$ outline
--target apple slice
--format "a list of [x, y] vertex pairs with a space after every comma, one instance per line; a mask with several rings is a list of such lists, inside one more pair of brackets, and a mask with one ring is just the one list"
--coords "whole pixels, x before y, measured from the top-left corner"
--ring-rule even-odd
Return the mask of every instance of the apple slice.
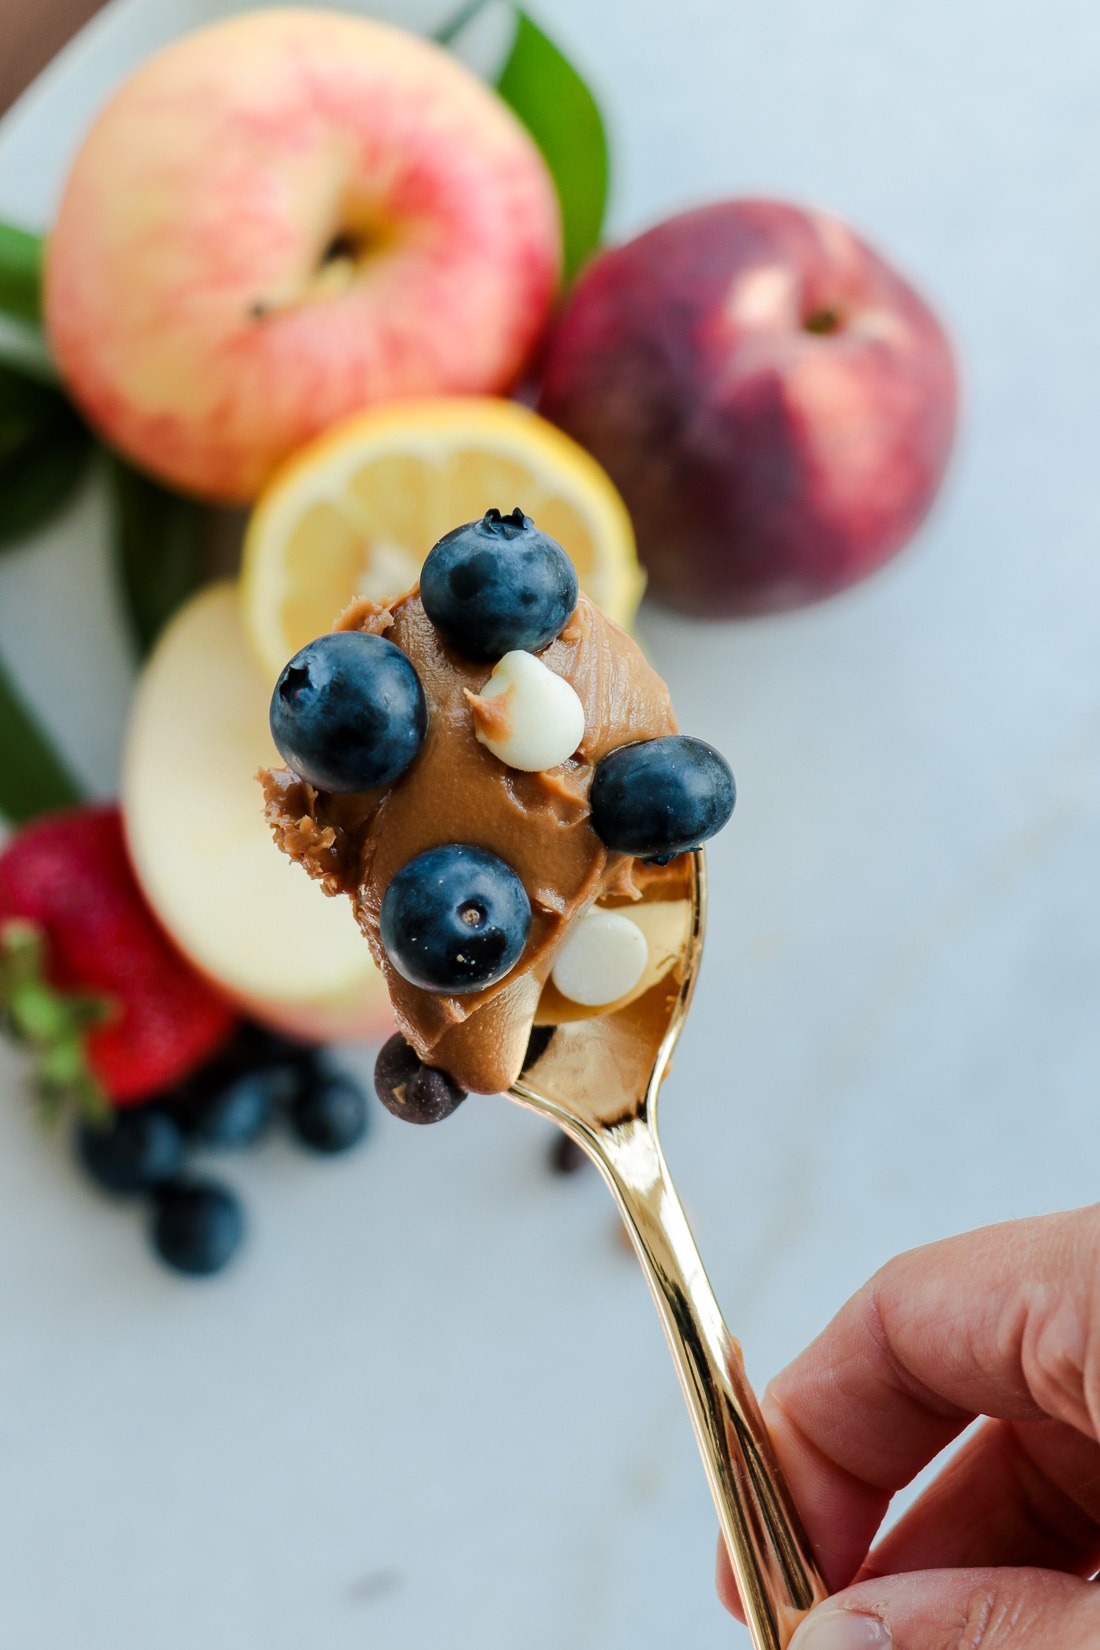
[[126, 741], [121, 798], [131, 857], [146, 895], [180, 948], [248, 1013], [285, 1031], [317, 1039], [386, 1036], [392, 1028], [386, 988], [346, 899], [329, 899], [275, 847], [266, 820], [256, 769], [281, 763], [268, 732], [269, 685], [264, 683], [242, 634], [236, 585], [222, 584], [203, 590], [179, 612], [159, 642], [138, 684]]

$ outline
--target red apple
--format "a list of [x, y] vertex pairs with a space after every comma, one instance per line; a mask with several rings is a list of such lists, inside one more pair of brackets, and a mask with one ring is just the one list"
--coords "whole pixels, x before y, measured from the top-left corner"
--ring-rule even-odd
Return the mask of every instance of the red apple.
[[837, 592], [879, 567], [911, 537], [931, 505], [947, 464], [956, 423], [957, 381], [951, 346], [939, 321], [911, 286], [850, 230], [831, 216], [766, 199], [722, 202], [678, 215], [595, 260], [582, 275], [548, 344], [539, 410], [595, 454], [627, 502], [652, 590], [674, 606], [699, 615], [745, 615], [793, 607]]
[[50, 342], [68, 386], [91, 422], [139, 465], [184, 489], [225, 501], [251, 498], [280, 459], [338, 418], [371, 403], [409, 395], [501, 392], [512, 384], [542, 331], [557, 280], [561, 234], [552, 180], [534, 144], [501, 100], [446, 52], [403, 31], [353, 15], [292, 9], [241, 14], [183, 39], [153, 57], [121, 88], [96, 122], [74, 163], [48, 250], [44, 301]]

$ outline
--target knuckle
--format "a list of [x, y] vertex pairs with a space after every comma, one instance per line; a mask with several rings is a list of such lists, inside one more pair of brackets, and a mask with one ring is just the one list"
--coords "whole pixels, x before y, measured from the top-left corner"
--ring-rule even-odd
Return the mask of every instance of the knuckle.
[[1034, 1322], [1024, 1348], [1024, 1372], [1028, 1388], [1045, 1414], [1067, 1419], [1080, 1408], [1085, 1388], [1085, 1371], [1079, 1336], [1077, 1332], [1079, 1313], [1075, 1305], [1063, 1299], [1043, 1299], [1032, 1310]]
[[1059, 1275], [1032, 1285], [1020, 1350], [1023, 1375], [1033, 1397], [1043, 1411], [1097, 1437], [1097, 1398], [1100, 1394], [1100, 1205], [1081, 1211], [1067, 1231], [1068, 1243]]

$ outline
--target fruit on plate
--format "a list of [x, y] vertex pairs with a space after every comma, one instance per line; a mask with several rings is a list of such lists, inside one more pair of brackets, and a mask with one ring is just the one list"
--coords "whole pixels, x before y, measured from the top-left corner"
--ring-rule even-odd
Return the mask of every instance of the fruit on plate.
[[204, 1150], [238, 1151], [260, 1141], [280, 1118], [300, 1144], [331, 1154], [349, 1149], [363, 1137], [369, 1122], [363, 1088], [347, 1070], [334, 1065], [323, 1047], [277, 1034], [247, 1020], [217, 1055], [179, 1088], [162, 1098], [161, 1106], [175, 1119], [189, 1145], [192, 1141]]
[[345, 1073], [327, 1069], [322, 1062], [315, 1070], [312, 1081], [303, 1085], [294, 1100], [290, 1114], [292, 1127], [299, 1142], [315, 1152], [330, 1156], [340, 1154], [359, 1143], [368, 1128], [368, 1115], [364, 1093], [360, 1085]]
[[181, 1176], [164, 1182], [155, 1188], [153, 1195], [152, 1241], [161, 1258], [173, 1269], [195, 1276], [207, 1276], [222, 1270], [238, 1250], [245, 1234], [244, 1214], [239, 1198], [232, 1190], [213, 1179]]
[[117, 807], [93, 805], [47, 816], [25, 826], [9, 839], [0, 858], [0, 1002], [12, 1031], [33, 1048], [45, 1100], [56, 1102], [71, 1096], [91, 1110], [131, 1105], [186, 1077], [228, 1039], [237, 1018], [228, 1001], [191, 967], [157, 922], [134, 877]]
[[254, 1145], [281, 1119], [294, 1141], [312, 1153], [332, 1156], [346, 1152], [362, 1141], [370, 1122], [363, 1087], [349, 1071], [334, 1066], [323, 1048], [281, 1035], [246, 1019], [209, 1059], [178, 1084], [147, 1101], [93, 1118], [80, 1118], [73, 1133], [74, 1157], [89, 1179], [120, 1201], [144, 1201], [151, 1214], [149, 1238], [163, 1262], [185, 1274], [206, 1275], [222, 1269], [234, 1257], [244, 1232], [244, 1214], [238, 1194], [219, 1181], [193, 1176], [192, 1152], [235, 1152]]
[[554, 186], [534, 144], [501, 100], [444, 50], [384, 23], [324, 10], [282, 9], [237, 15], [159, 51], [116, 93], [88, 135], [69, 176], [46, 257], [45, 310], [50, 342], [69, 389], [92, 424], [142, 467], [183, 489], [221, 500], [250, 500], [281, 459], [335, 420], [357, 408], [401, 396], [503, 392], [521, 371], [542, 331], [559, 275], [560, 231]]
[[244, 1020], [235, 1036], [209, 1062], [165, 1098], [163, 1103], [177, 1121], [189, 1141], [193, 1139], [206, 1148], [237, 1150], [251, 1145], [265, 1134], [280, 1110], [284, 1110], [309, 1076], [319, 1056], [314, 1044], [283, 1036], [252, 1021]]
[[150, 902], [183, 952], [256, 1019], [310, 1039], [386, 1033], [391, 1025], [385, 987], [345, 901], [321, 899], [273, 844], [255, 774], [278, 759], [267, 727], [271, 684], [263, 680], [242, 637], [236, 586], [222, 583], [201, 591], [176, 615], [155, 649], [137, 686], [126, 742], [122, 797], [127, 835], [137, 875]]
[[652, 590], [670, 604], [697, 615], [729, 616], [790, 608], [837, 592], [880, 566], [913, 535], [932, 503], [948, 462], [956, 421], [957, 382], [950, 342], [935, 315], [908, 283], [836, 218], [772, 200], [731, 200], [685, 212], [595, 259], [579, 280], [547, 346], [539, 409], [593, 452], [617, 485], [631, 513]]
[[118, 1195], [135, 1195], [175, 1176], [182, 1165], [184, 1156], [184, 1139], [179, 1124], [170, 1113], [155, 1105], [139, 1105], [117, 1112], [103, 1122], [82, 1121], [78, 1126], [75, 1141], [78, 1159], [92, 1180], [104, 1189]]
[[383, 600], [399, 596], [415, 584], [428, 551], [454, 524], [482, 517], [488, 509], [519, 506], [565, 549], [577, 570], [581, 589], [624, 629], [632, 622], [643, 585], [627, 510], [603, 471], [581, 447], [523, 406], [499, 399], [454, 397], [411, 401], [361, 414], [340, 424], [292, 459], [275, 477], [253, 510], [245, 541], [242, 589], [245, 626], [262, 669], [273, 685], [289, 657], [331, 627], [338, 614], [356, 597]]

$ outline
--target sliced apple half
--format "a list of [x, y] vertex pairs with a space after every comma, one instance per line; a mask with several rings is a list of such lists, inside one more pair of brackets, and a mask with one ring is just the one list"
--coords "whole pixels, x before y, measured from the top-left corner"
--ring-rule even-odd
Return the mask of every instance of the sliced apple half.
[[167, 929], [191, 960], [254, 1016], [281, 1029], [315, 1039], [385, 1036], [392, 1028], [386, 988], [346, 899], [329, 898], [275, 847], [266, 820], [256, 769], [281, 763], [268, 731], [269, 684], [264, 681], [242, 634], [236, 585], [220, 584], [201, 591], [179, 612], [160, 640], [138, 683], [124, 753], [122, 803], [131, 855], [140, 884]]

